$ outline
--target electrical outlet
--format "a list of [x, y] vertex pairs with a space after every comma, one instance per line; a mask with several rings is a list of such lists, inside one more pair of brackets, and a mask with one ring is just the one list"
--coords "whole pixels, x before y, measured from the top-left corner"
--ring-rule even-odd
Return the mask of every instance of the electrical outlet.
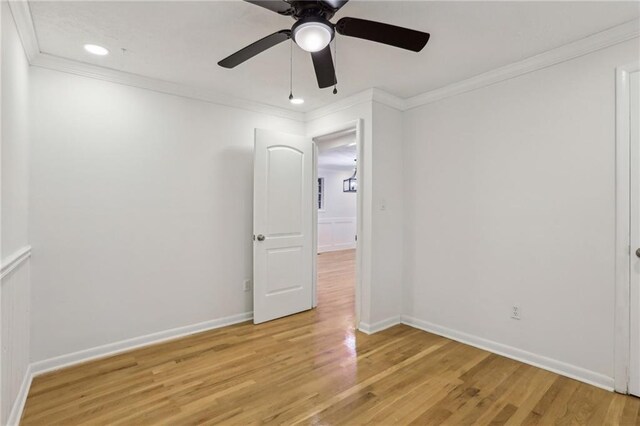
[[243, 284], [243, 288], [245, 292], [248, 292], [252, 290], [252, 282], [250, 279], [246, 279]]
[[516, 320], [520, 320], [521, 318], [521, 310], [520, 306], [516, 304], [517, 305], [513, 305], [512, 308], [511, 318]]

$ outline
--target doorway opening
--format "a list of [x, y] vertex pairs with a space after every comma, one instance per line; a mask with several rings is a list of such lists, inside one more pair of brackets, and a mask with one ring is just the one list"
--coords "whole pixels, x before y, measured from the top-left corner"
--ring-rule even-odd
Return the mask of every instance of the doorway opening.
[[352, 322], [356, 328], [359, 320], [358, 286], [358, 219], [359, 215], [358, 188], [359, 178], [358, 167], [359, 130], [356, 122], [348, 126], [313, 138], [315, 149], [315, 172], [314, 217], [316, 258], [314, 300], [314, 307], [329, 311]]

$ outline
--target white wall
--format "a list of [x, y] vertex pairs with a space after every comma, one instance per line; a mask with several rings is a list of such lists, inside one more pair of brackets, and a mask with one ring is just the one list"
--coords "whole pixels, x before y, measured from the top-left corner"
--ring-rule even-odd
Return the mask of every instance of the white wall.
[[30, 282], [29, 259], [22, 262], [11, 262], [29, 245], [27, 220], [28, 214], [29, 138], [28, 103], [29, 93], [28, 64], [11, 13], [6, 2], [2, 1], [0, 5], [1, 9], [1, 99], [1, 198], [0, 255], [3, 277], [0, 283], [0, 323], [1, 327], [0, 342], [0, 424], [6, 424], [17, 399], [18, 394], [26, 376], [29, 359], [29, 324]]
[[363, 140], [359, 147], [358, 168], [358, 188], [362, 193], [362, 217], [358, 239], [362, 243], [358, 261], [361, 265], [359, 278], [362, 282], [360, 299], [361, 307], [360, 316], [361, 328], [366, 331], [374, 331], [399, 321], [401, 313], [402, 287], [403, 214], [402, 113], [390, 107], [369, 100], [326, 114], [313, 114], [307, 122], [307, 134], [313, 137], [324, 134], [330, 129], [353, 120], [362, 119], [363, 125]]
[[318, 211], [318, 252], [323, 252], [348, 249], [353, 249], [356, 245], [355, 236], [357, 232], [356, 227], [356, 216], [357, 210], [356, 193], [343, 193], [343, 180], [350, 178], [353, 174], [353, 168], [345, 169], [318, 168], [318, 178], [324, 178], [324, 209]]
[[28, 142], [29, 135], [28, 106], [29, 87], [28, 72], [28, 64], [8, 4], [3, 1], [2, 6], [2, 203], [1, 208], [2, 240], [0, 255], [3, 259], [8, 257], [28, 244], [28, 167], [29, 163]]
[[361, 244], [357, 254], [357, 262], [360, 266], [360, 273], [357, 280], [361, 283], [357, 302], [361, 324], [370, 324], [371, 289], [371, 259], [372, 251], [370, 247], [372, 243], [372, 171], [373, 158], [372, 117], [372, 102], [368, 100], [335, 110], [331, 106], [328, 112], [317, 112], [307, 118], [306, 127], [306, 135], [312, 138], [334, 132], [337, 127], [360, 120], [362, 127], [358, 150], [359, 187], [361, 204], [358, 208], [362, 209], [362, 216], [358, 224], [358, 239]]
[[[303, 123], [37, 68], [31, 69], [31, 200], [29, 225], [34, 252], [33, 275], [32, 361], [39, 361], [144, 335], [251, 311], [251, 294], [242, 291], [243, 279], [251, 277], [252, 169], [253, 128], [259, 127], [317, 136], [347, 122], [361, 118], [363, 139], [359, 161], [359, 184], [362, 191], [361, 252], [361, 322], [372, 331], [399, 320], [401, 314], [412, 321], [525, 351], [582, 369], [597, 381], [610, 379], [613, 373], [614, 68], [638, 57], [636, 40], [523, 76], [402, 113], [386, 105], [368, 100], [326, 113], [315, 112]], [[515, 302], [522, 308], [522, 321], [508, 318]]]
[[39, 284], [33, 291], [33, 361], [38, 361], [147, 334], [252, 311], [251, 293], [243, 291], [243, 280], [252, 276], [252, 188], [254, 127], [303, 134], [303, 123], [34, 67], [31, 75], [33, 82], [32, 195], [31, 226], [34, 251], [33, 281]]
[[372, 199], [373, 231], [372, 256], [372, 304], [371, 325], [374, 330], [397, 322], [402, 314], [403, 268], [403, 248], [404, 182], [402, 145], [403, 135], [402, 112], [378, 102], [373, 102], [373, 158], [374, 166]]
[[324, 200], [325, 202], [323, 210], [319, 210], [318, 214], [318, 218], [347, 217], [355, 218], [357, 210], [356, 201], [356, 193], [343, 192], [343, 180], [347, 179], [353, 176], [354, 168], [330, 169], [332, 168], [318, 168], [318, 178], [325, 178], [324, 185]]
[[[614, 311], [615, 67], [638, 59], [638, 39], [503, 82], [408, 111], [404, 116], [405, 215], [404, 313], [431, 328], [461, 333], [555, 360], [577, 374], [605, 385], [612, 385], [614, 340]], [[522, 320], [518, 321], [510, 318], [512, 305], [520, 304]]]

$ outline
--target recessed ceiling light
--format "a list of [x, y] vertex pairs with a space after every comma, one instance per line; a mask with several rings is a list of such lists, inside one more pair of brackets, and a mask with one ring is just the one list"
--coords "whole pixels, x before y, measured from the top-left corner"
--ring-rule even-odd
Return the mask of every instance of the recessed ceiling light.
[[296, 105], [300, 105], [304, 103], [304, 99], [300, 98], [290, 98], [290, 103]]
[[95, 55], [102, 56], [109, 54], [109, 50], [101, 46], [92, 44], [86, 44], [85, 43], [84, 48], [86, 51]]

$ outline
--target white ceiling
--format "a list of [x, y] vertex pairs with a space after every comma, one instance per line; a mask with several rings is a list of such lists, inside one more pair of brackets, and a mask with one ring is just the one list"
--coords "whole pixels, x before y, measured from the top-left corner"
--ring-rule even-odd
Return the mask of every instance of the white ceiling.
[[355, 160], [357, 156], [356, 151], [356, 145], [344, 145], [324, 150], [320, 150], [318, 157], [318, 168], [346, 168], [353, 169], [355, 166]]
[[[188, 2], [180, 1], [106, 2], [31, 1], [30, 5], [41, 52], [217, 92], [285, 108], [307, 111], [375, 86], [400, 97], [410, 97], [540, 53], [639, 17], [639, 2], [495, 2], [351, 1], [335, 17], [351, 16], [381, 21], [430, 32], [432, 37], [425, 49], [419, 54], [358, 39], [338, 36], [337, 72], [339, 95], [333, 95], [330, 89], [318, 90], [309, 55], [298, 48], [294, 49], [294, 93], [305, 98], [305, 104], [297, 108], [289, 105], [289, 44], [284, 42], [230, 71], [216, 65], [219, 60], [264, 36], [292, 25], [293, 20], [239, 0], [229, 1]], [[86, 42], [108, 47], [112, 53], [106, 57], [96, 57], [85, 52], [82, 47]]]

